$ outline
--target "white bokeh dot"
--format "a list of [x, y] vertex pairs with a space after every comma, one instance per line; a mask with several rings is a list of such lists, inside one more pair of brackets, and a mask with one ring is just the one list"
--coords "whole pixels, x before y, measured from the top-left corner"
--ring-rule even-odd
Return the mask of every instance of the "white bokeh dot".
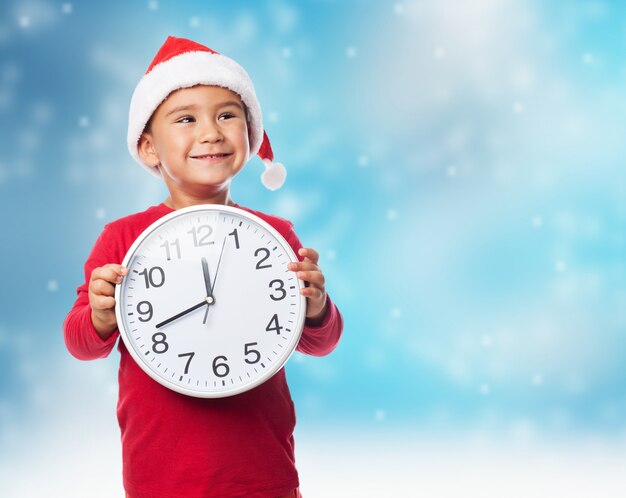
[[82, 128], [86, 128], [90, 126], [90, 118], [87, 116], [80, 116], [78, 122], [79, 127]]
[[566, 262], [562, 260], [557, 260], [555, 263], [555, 269], [558, 273], [562, 273], [565, 272], [566, 268]]
[[481, 341], [482, 345], [485, 347], [490, 347], [492, 344], [492, 338], [488, 335], [483, 335]]
[[62, 6], [61, 10], [63, 14], [71, 14], [73, 11], [73, 7], [71, 3], [63, 3]]
[[537, 373], [532, 376], [532, 381], [533, 385], [538, 386], [544, 385], [543, 384], [544, 382], [543, 375]]
[[96, 218], [100, 220], [103, 220], [106, 216], [106, 210], [102, 208], [100, 208], [96, 210]]
[[198, 28], [200, 25], [200, 18], [196, 16], [189, 18], [189, 26], [193, 28]]
[[157, 0], [150, 0], [148, 3], [148, 9], [154, 11], [159, 9], [159, 4]]
[[57, 280], [49, 280], [47, 284], [47, 288], [49, 292], [56, 292], [58, 289], [59, 288]]
[[352, 46], [350, 46], [346, 48], [346, 56], [349, 58], [355, 58], [357, 55], [357, 51], [356, 47]]
[[268, 113], [268, 122], [273, 123], [277, 123], [279, 120], [279, 116], [278, 112], [274, 111], [272, 111]]
[[394, 3], [393, 10], [394, 14], [399, 15], [405, 14], [404, 13], [405, 11], [404, 4], [400, 3], [396, 3], [395, 5]]
[[582, 59], [583, 63], [588, 65], [593, 63], [594, 59], [593, 54], [589, 52], [585, 52], [584, 54], [583, 52]]
[[446, 169], [446, 173], [447, 177], [451, 178], [455, 178], [457, 176], [458, 172], [458, 170], [456, 166], [450, 166]]
[[393, 319], [397, 319], [401, 318], [402, 314], [402, 312], [400, 308], [398, 307], [393, 307], [390, 312], [391, 316]]
[[292, 49], [289, 47], [283, 47], [281, 53], [283, 58], [288, 59], [292, 57]]
[[18, 20], [18, 24], [20, 28], [29, 28], [31, 25], [31, 20], [30, 16], [22, 15], [24, 16], [20, 16]]
[[516, 114], [520, 114], [524, 112], [524, 104], [521, 102], [515, 102], [513, 105], [513, 110]]
[[387, 212], [387, 219], [390, 221], [394, 221], [397, 219], [398, 215], [397, 211], [394, 209], [388, 209]]
[[369, 164], [369, 160], [368, 156], [364, 155], [360, 155], [357, 159], [357, 162], [358, 166], [363, 167], [367, 167]]
[[537, 215], [532, 218], [532, 226], [535, 228], [539, 228], [543, 226], [543, 217], [539, 215]]
[[485, 383], [480, 386], [480, 393], [485, 396], [489, 395], [491, 391], [489, 384], [488, 384]]
[[434, 55], [436, 59], [443, 59], [446, 55], [446, 49], [443, 47], [436, 47], [434, 51]]
[[375, 411], [374, 416], [375, 420], [381, 422], [379, 421], [384, 421], [386, 417], [386, 413], [385, 410], [381, 409], [379, 409]]
[[330, 249], [326, 251], [325, 258], [330, 261], [332, 261], [336, 259], [336, 252], [334, 249]]

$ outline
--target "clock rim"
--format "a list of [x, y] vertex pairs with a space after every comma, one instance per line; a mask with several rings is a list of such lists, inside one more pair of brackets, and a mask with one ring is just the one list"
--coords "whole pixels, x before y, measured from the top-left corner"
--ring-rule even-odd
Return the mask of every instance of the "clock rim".
[[[293, 333], [293, 338], [289, 345], [289, 352], [285, 355], [283, 360], [274, 364], [253, 382], [229, 390], [217, 392], [198, 392], [173, 383], [148, 367], [142, 356], [136, 351], [133, 342], [125, 328], [123, 316], [121, 310], [121, 294], [124, 281], [115, 285], [115, 312], [119, 334], [127, 350], [135, 362], [144, 373], [163, 386], [173, 391], [196, 398], [212, 399], [229, 397], [249, 391], [268, 381], [282, 369], [295, 351], [303, 330], [306, 316], [306, 297], [299, 295], [301, 312], [294, 326]], [[216, 211], [227, 212], [247, 218], [260, 225], [274, 236], [285, 250], [291, 261], [298, 262], [297, 256], [288, 242], [275, 228], [255, 214], [238, 207], [216, 204], [200, 204], [178, 209], [160, 218], [148, 226], [132, 243], [122, 261], [122, 266], [127, 267], [140, 245], [158, 228], [173, 219], [197, 211]], [[299, 289], [304, 288], [304, 284], [300, 279], [296, 279]]]

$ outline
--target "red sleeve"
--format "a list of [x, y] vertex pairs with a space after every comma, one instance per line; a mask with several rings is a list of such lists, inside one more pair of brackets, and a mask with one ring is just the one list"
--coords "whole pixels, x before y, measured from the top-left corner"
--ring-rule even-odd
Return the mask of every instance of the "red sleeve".
[[111, 227], [107, 225], [93, 247], [92, 251], [84, 266], [85, 282], [77, 288], [77, 298], [63, 325], [64, 339], [69, 352], [75, 357], [81, 360], [89, 360], [107, 357], [112, 350], [119, 335], [117, 329], [108, 340], [103, 340], [96, 331], [91, 320], [91, 309], [88, 296], [88, 288], [91, 272], [97, 267], [112, 263], [121, 263], [115, 249], [117, 248], [116, 238]]
[[[302, 353], [314, 356], [324, 356], [332, 352], [339, 342], [343, 328], [343, 319], [341, 314], [336, 306], [327, 295], [327, 311], [322, 323], [316, 326], [309, 326], [306, 322], [299, 342], [296, 348], [296, 350]], [[301, 259], [297, 251], [303, 246], [291, 227], [287, 235], [286, 239], [300, 260]]]

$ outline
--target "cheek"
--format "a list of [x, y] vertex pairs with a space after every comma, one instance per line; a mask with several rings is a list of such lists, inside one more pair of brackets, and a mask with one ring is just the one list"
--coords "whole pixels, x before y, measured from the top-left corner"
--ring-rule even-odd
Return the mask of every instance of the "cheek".
[[250, 140], [249, 131], [248, 127], [244, 124], [241, 128], [239, 132], [240, 142], [241, 147], [249, 152], [249, 146]]
[[172, 155], [172, 154], [176, 155], [187, 150], [188, 146], [188, 141], [184, 135], [176, 132], [172, 132], [168, 134], [163, 136], [159, 142], [159, 154], [165, 156]]

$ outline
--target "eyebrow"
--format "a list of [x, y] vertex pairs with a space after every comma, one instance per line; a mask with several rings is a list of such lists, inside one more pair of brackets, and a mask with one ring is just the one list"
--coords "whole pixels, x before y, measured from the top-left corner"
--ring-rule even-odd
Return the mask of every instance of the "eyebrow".
[[[198, 106], [195, 104], [190, 104], [188, 105], [184, 105], [178, 106], [168, 112], [164, 117], [167, 117], [178, 112], [193, 110], [197, 109]], [[228, 101], [221, 103], [217, 104], [217, 107], [222, 107], [235, 106], [243, 110], [244, 109], [243, 105], [239, 102], [235, 101]]]

